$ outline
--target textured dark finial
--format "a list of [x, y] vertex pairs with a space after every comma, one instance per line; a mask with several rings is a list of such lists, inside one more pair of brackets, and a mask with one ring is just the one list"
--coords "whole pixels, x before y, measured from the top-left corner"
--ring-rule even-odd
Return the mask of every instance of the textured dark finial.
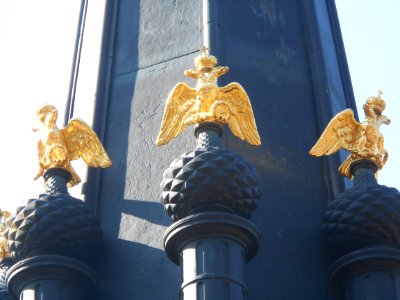
[[183, 154], [172, 162], [170, 166], [163, 174], [161, 202], [165, 205], [166, 212], [176, 221], [194, 213], [216, 211], [223, 211], [236, 214], [245, 218], [249, 218], [252, 212], [257, 208], [261, 192], [258, 185], [254, 167], [245, 161], [243, 157], [227, 149], [216, 147], [201, 147], [194, 151]]
[[82, 200], [72, 197], [68, 192], [67, 184], [71, 179], [71, 172], [62, 168], [49, 168], [43, 175], [46, 181], [45, 193], [41, 194], [38, 198], [29, 199], [25, 205], [17, 208], [16, 213], [7, 219], [7, 226], [5, 233], [12, 258], [17, 261], [30, 257], [38, 255], [61, 255], [71, 257], [89, 263], [95, 255], [97, 244], [101, 237], [101, 233], [97, 219]]
[[375, 175], [378, 168], [373, 161], [364, 159], [352, 162], [350, 168], [354, 183], [352, 187], [337, 195], [334, 200], [329, 203], [324, 220], [323, 229], [325, 241], [329, 249], [334, 255], [338, 257], [354, 251], [374, 246], [383, 246], [398, 249], [400, 248], [400, 192], [394, 188], [387, 187], [383, 185], [378, 184]]
[[49, 195], [51, 195], [59, 193], [68, 194], [68, 191], [67, 184], [71, 179], [71, 173], [66, 170], [62, 168], [50, 168], [43, 175], [46, 181], [45, 189], [45, 193]]
[[350, 166], [350, 171], [353, 176], [353, 180], [354, 186], [360, 186], [370, 184], [375, 184], [377, 183], [376, 176], [376, 171], [378, 170], [378, 166], [373, 161], [364, 159], [366, 160], [360, 160], [353, 162]]
[[221, 124], [212, 122], [207, 122], [196, 125], [194, 133], [197, 139], [197, 148], [214, 147], [219, 147], [220, 145], [220, 137], [222, 136], [223, 132], [223, 128]]

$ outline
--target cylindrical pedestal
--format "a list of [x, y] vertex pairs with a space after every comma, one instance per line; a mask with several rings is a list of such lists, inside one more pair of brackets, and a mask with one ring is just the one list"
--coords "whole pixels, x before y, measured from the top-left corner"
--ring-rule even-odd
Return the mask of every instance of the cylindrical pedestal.
[[338, 299], [345, 300], [400, 300], [400, 250], [384, 247], [377, 247], [375, 248], [368, 248], [352, 252], [340, 258], [333, 264], [330, 272], [332, 281], [337, 288]]
[[53, 255], [44, 255], [42, 256], [37, 256], [25, 259], [15, 264], [9, 271], [7, 275], [7, 282], [8, 288], [11, 294], [15, 299], [34, 300], [63, 300], [68, 299], [79, 300], [92, 299], [91, 294], [95, 285], [95, 274], [89, 266], [82, 262], [75, 259], [63, 256]]
[[172, 261], [181, 265], [182, 273], [182, 284], [180, 295], [180, 300], [240, 300], [247, 299], [247, 288], [243, 280], [243, 273], [244, 263], [252, 259], [258, 250], [260, 237], [256, 227], [244, 218], [228, 213], [212, 212], [214, 213], [203, 213], [192, 215], [174, 223], [167, 231], [164, 238], [164, 245], [167, 254]]
[[0, 299], [3, 300], [10, 300], [12, 299], [10, 295], [9, 294], [6, 283], [6, 275], [8, 270], [13, 264], [13, 262], [11, 258], [9, 257], [4, 258], [0, 259]]

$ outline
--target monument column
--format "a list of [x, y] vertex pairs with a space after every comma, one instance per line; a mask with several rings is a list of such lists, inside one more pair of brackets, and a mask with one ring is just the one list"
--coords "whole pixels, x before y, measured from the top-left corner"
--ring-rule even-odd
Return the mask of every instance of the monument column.
[[[163, 116], [166, 97], [179, 80], [195, 89], [196, 82], [192, 77], [182, 81], [184, 71], [191, 67], [202, 46], [208, 47], [211, 54], [217, 57], [221, 66], [229, 66], [229, 72], [218, 79], [221, 87], [239, 81], [250, 98], [262, 144], [257, 149], [234, 137], [226, 127], [219, 146], [246, 158], [255, 168], [263, 199], [251, 215], [251, 222], [257, 226], [262, 242], [256, 256], [244, 265], [245, 281], [250, 299], [331, 299], [327, 273], [331, 261], [322, 246], [320, 228], [327, 204], [344, 185], [342, 179], [331, 166], [340, 159], [339, 155], [327, 161], [310, 158], [308, 152], [324, 124], [339, 110], [349, 107], [355, 108], [333, 0], [291, 1], [264, 0], [248, 1], [209, 1], [207, 23], [202, 22], [204, 2], [199, 0], [177, 1], [140, 1], [124, 0], [110, 2], [107, 11], [108, 30], [104, 33], [101, 71], [102, 81], [98, 84], [96, 111], [101, 108], [101, 117], [96, 118], [96, 123], [104, 129], [104, 140], [116, 167], [101, 173], [101, 180], [91, 182], [92, 188], [98, 191], [97, 210], [107, 247], [103, 259], [97, 262], [101, 282], [113, 283], [102, 288], [98, 298], [111, 299], [129, 299], [130, 295], [149, 300], [176, 300], [181, 284], [181, 271], [165, 256], [163, 238], [171, 222], [161, 210], [158, 198], [162, 172], [183, 152], [196, 152], [191, 125], [178, 137], [165, 146], [158, 147], [154, 145]], [[189, 210], [177, 216], [176, 225], [187, 226], [186, 217], [202, 213], [226, 213], [231, 217], [247, 218], [236, 201], [210, 211]], [[219, 173], [214, 171], [213, 182], [197, 192], [201, 195], [220, 184]], [[209, 44], [202, 38], [207, 26], [211, 27]], [[175, 192], [175, 199], [185, 198], [188, 192]], [[190, 189], [200, 183], [189, 184], [185, 178], [183, 185]], [[216, 204], [222, 196], [217, 193], [211, 203]], [[175, 259], [179, 264], [181, 251], [176, 250]], [[182, 169], [190, 158], [182, 158]], [[243, 222], [237, 226], [236, 234], [242, 230]], [[176, 180], [172, 188], [177, 189], [180, 183]], [[237, 192], [229, 186], [226, 193]], [[239, 242], [238, 248], [246, 246], [246, 242]], [[185, 253], [185, 263], [190, 252], [189, 248]], [[179, 206], [190, 206], [182, 201]], [[170, 206], [178, 207], [173, 201]]]
[[342, 148], [349, 151], [350, 155], [339, 168], [339, 172], [353, 180], [353, 186], [338, 194], [328, 205], [323, 225], [323, 234], [327, 248], [335, 260], [330, 269], [330, 276], [331, 282], [336, 289], [338, 299], [353, 300], [369, 299], [374, 300], [382, 299], [389, 300], [400, 300], [400, 193], [397, 189], [378, 184], [376, 174], [385, 164], [388, 158], [388, 154], [384, 147], [384, 138], [379, 130], [380, 124], [389, 124], [390, 120], [383, 114], [386, 105], [379, 92], [378, 96], [369, 98], [363, 106], [367, 120], [361, 123], [355, 120], [352, 111], [348, 109], [341, 112], [331, 120], [315, 146], [311, 149], [310, 153], [317, 156], [332, 154]]
[[183, 154], [172, 162], [163, 175], [161, 199], [168, 215], [175, 221], [167, 230], [164, 237], [164, 247], [169, 258], [175, 263], [181, 266], [182, 283], [180, 291], [180, 299], [189, 300], [198, 300], [213, 299], [217, 300], [247, 299], [248, 291], [243, 279], [244, 264], [254, 258], [259, 246], [260, 238], [257, 227], [247, 220], [257, 207], [261, 195], [254, 169], [243, 157], [220, 145], [220, 138], [223, 133], [222, 124], [228, 124], [233, 134], [254, 145], [261, 145], [248, 96], [237, 82], [221, 88], [217, 86], [217, 78], [228, 71], [228, 67], [218, 67], [216, 57], [208, 55], [207, 49], [203, 47], [202, 54], [195, 59], [195, 67], [186, 71], [185, 75], [198, 79], [196, 90], [183, 83], [178, 83], [173, 89], [168, 97], [161, 127], [156, 144], [161, 145], [165, 144], [184, 130], [186, 126], [196, 123], [195, 132], [197, 139], [197, 146], [194, 150]]
[[96, 253], [96, 245], [100, 238], [101, 234], [95, 217], [86, 206], [84, 202], [69, 195], [66, 185], [71, 177], [69, 172], [60, 168], [52, 168], [45, 173], [46, 185], [46, 192], [35, 199], [28, 200], [26, 205], [18, 207], [15, 214], [7, 220], [8, 227], [6, 233], [11, 254], [15, 264], [8, 270], [6, 280], [9, 292], [15, 299], [33, 300], [90, 299], [96, 282], [96, 275], [89, 265]]
[[247, 299], [247, 287], [243, 279], [244, 264], [252, 259], [257, 252], [260, 241], [258, 230], [248, 219], [252, 211], [257, 207], [260, 194], [253, 168], [238, 155], [207, 140], [211, 136], [217, 136], [222, 133], [222, 128], [213, 122], [209, 124], [200, 124], [197, 130], [197, 135], [200, 140], [198, 147], [193, 152], [185, 153], [174, 161], [164, 174], [162, 198], [166, 211], [175, 221], [167, 230], [164, 237], [164, 247], [169, 258], [175, 263], [181, 266], [182, 282], [180, 293], [180, 299]]
[[97, 219], [82, 200], [72, 197], [68, 192], [68, 187], [74, 186], [80, 182], [80, 178], [71, 165], [71, 160], [82, 158], [89, 167], [111, 167], [111, 162], [95, 133], [86, 123], [79, 119], [71, 120], [65, 128], [59, 129], [56, 124], [58, 113], [54, 106], [47, 104], [37, 109], [38, 128], [33, 129], [41, 134], [38, 143], [38, 162], [39, 170], [35, 179], [43, 177], [45, 181], [45, 192], [38, 197], [27, 200], [25, 204], [17, 208], [15, 213], [6, 220], [6, 226], [5, 235], [11, 256], [15, 263], [6, 273], [6, 281], [9, 292], [14, 299], [35, 300], [53, 300], [72, 299], [76, 300], [93, 299], [93, 291], [96, 284], [96, 278], [95, 273], [90, 266], [95, 260], [101, 233]]

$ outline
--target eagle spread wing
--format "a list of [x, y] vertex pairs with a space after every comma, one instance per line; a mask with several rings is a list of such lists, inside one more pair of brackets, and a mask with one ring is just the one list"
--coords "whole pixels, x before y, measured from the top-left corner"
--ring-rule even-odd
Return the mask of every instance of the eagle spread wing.
[[225, 103], [229, 108], [228, 125], [233, 134], [243, 140], [244, 140], [253, 145], [261, 145], [261, 141], [257, 129], [249, 97], [243, 88], [239, 83], [233, 82], [226, 86], [220, 88], [219, 101]]
[[346, 109], [335, 116], [329, 123], [319, 139], [312, 149], [310, 150], [310, 154], [315, 156], [330, 155], [336, 152], [341, 148], [350, 151], [354, 148], [354, 144], [358, 139], [359, 133], [361, 129], [361, 124], [355, 120], [353, 112], [351, 109]]
[[62, 135], [63, 134], [66, 145], [69, 152], [70, 160], [75, 160], [81, 157], [89, 167], [97, 167], [106, 168], [111, 166], [112, 164], [106, 152], [96, 134], [85, 122], [79, 119], [73, 119], [68, 123], [67, 127], [61, 130]]
[[186, 115], [188, 111], [192, 108], [196, 100], [196, 90], [190, 87], [186, 84], [181, 82], [176, 85], [171, 91], [168, 96], [161, 126], [156, 142], [156, 145], [160, 145], [167, 144], [170, 140], [174, 138], [188, 126], [185, 123]]

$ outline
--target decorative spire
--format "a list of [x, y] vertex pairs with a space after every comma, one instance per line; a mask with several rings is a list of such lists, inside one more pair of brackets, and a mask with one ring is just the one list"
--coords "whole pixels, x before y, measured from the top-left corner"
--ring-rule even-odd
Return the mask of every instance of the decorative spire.
[[174, 87], [168, 96], [160, 131], [156, 141], [156, 145], [161, 145], [166, 144], [181, 133], [188, 126], [194, 124], [200, 124], [206, 122], [211, 122], [228, 125], [233, 134], [242, 140], [246, 140], [250, 144], [258, 146], [261, 142], [257, 129], [249, 97], [241, 85], [235, 82], [231, 83], [224, 87], [218, 87], [217, 82], [218, 77], [227, 73], [230, 68], [226, 67], [216, 66], [217, 62], [216, 57], [209, 55], [206, 47], [203, 47], [199, 56], [195, 58], [195, 68], [185, 71], [185, 75], [193, 78], [197, 80], [196, 88], [192, 88], [185, 83], [181, 82]]
[[382, 113], [386, 107], [386, 103], [381, 96], [383, 92], [379, 91], [377, 96], [368, 98], [363, 107], [366, 118], [364, 122], [360, 123], [355, 120], [352, 109], [347, 109], [337, 114], [329, 123], [319, 139], [309, 153], [315, 156], [330, 155], [335, 153], [341, 148], [346, 150], [351, 153], [339, 168], [339, 172], [346, 177], [352, 178], [351, 168], [351, 164], [357, 161], [366, 159], [371, 161], [376, 164], [378, 170], [382, 169], [388, 158], [388, 153], [384, 146], [384, 138], [380, 130], [380, 124], [389, 124], [390, 120]]
[[40, 125], [32, 131], [37, 131], [41, 133], [38, 143], [39, 170], [34, 179], [37, 179], [45, 174], [48, 169], [55, 168], [62, 168], [71, 173], [71, 178], [69, 179], [68, 186], [71, 187], [77, 184], [81, 181], [72, 166], [70, 162], [77, 159], [82, 158], [88, 166], [106, 168], [111, 166], [112, 164], [96, 134], [85, 122], [79, 119], [72, 119], [64, 129], [59, 129], [56, 124], [58, 113], [57, 109], [52, 105], [47, 104], [39, 108], [36, 113]]
[[[218, 59], [208, 54], [208, 48], [202, 47], [200, 55], [195, 60], [195, 67], [186, 71], [184, 75], [197, 79], [196, 90], [183, 83], [178, 83], [169, 95], [156, 145], [165, 144], [182, 132], [189, 125], [196, 124], [195, 131], [197, 146], [193, 151], [184, 153], [172, 162], [163, 175], [161, 200], [167, 213], [175, 222], [165, 233], [164, 242], [166, 253], [173, 262], [181, 264], [183, 280], [180, 299], [200, 299], [196, 286], [202, 285], [206, 291], [201, 298], [229, 299], [233, 298], [226, 292], [227, 288], [234, 294], [235, 299], [243, 299], [247, 293], [247, 288], [243, 281], [242, 273], [234, 270], [242, 270], [243, 264], [253, 258], [258, 249], [260, 236], [255, 226], [247, 220], [258, 205], [261, 194], [254, 167], [245, 161], [243, 157], [221, 146], [220, 139], [223, 133], [223, 124], [228, 124], [233, 134], [253, 145], [260, 145], [260, 138], [258, 134], [249, 98], [243, 88], [237, 82], [221, 88], [217, 86], [217, 78], [227, 72], [229, 68], [216, 66]], [[208, 268], [216, 260], [220, 261], [229, 268]], [[198, 245], [207, 245], [205, 250]], [[225, 250], [220, 252], [222, 246]]]

